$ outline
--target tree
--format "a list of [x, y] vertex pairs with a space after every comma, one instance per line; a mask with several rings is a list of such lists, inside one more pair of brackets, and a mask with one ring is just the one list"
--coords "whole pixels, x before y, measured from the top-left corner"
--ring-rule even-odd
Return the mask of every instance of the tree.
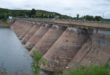
[[77, 14], [77, 21], [79, 18], [79, 14]]
[[30, 13], [30, 17], [34, 18], [36, 15], [36, 10], [34, 9], [32, 9]]
[[104, 19], [100, 16], [95, 16], [95, 20], [98, 21], [100, 21]]
[[83, 17], [84, 19], [90, 21], [94, 21], [94, 17], [89, 15], [87, 15]]

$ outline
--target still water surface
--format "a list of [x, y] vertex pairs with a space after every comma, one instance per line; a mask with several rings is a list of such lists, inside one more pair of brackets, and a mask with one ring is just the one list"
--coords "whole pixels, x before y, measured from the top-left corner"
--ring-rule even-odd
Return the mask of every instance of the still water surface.
[[[32, 69], [31, 67], [32, 63], [32, 59], [29, 55], [28, 51], [24, 48], [16, 36], [16, 35], [11, 29], [5, 28], [0, 28], [0, 69], [4, 70], [9, 73], [6, 75], [16, 75], [13, 73], [16, 73], [18, 75], [24, 75], [24, 73], [26, 73], [25, 75], [32, 75]], [[9, 74], [10, 73], [12, 74]]]
[[[5, 70], [7, 73], [7, 75], [32, 75], [32, 59], [29, 55], [28, 51], [24, 48], [19, 40], [16, 36], [16, 35], [11, 29], [5, 28], [0, 28], [0, 70]], [[99, 33], [106, 35], [109, 35], [110, 37], [110, 31], [99, 31]], [[46, 73], [42, 71], [41, 70], [41, 74], [39, 75], [47, 75], [47, 73]], [[101, 41], [104, 41], [104, 39], [101, 39]]]

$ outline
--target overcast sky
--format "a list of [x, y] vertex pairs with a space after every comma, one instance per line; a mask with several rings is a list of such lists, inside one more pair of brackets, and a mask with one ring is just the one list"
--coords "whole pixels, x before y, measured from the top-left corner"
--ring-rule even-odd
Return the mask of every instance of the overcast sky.
[[110, 18], [110, 0], [0, 0], [0, 7], [3, 8], [18, 9], [32, 9], [32, 8], [45, 10], [57, 12], [63, 14], [74, 16], [76, 16], [77, 12], [78, 13], [82, 16], [83, 15], [88, 15], [86, 14], [91, 15], [95, 15], [93, 16], [98, 15], [99, 15], [103, 17], [104, 16], [106, 18]]

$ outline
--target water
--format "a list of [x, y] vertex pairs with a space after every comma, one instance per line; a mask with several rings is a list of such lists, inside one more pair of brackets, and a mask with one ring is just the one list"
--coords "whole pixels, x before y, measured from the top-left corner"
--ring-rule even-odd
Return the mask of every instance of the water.
[[[32, 75], [32, 69], [31, 67], [32, 63], [32, 59], [29, 55], [28, 51], [23, 47], [21, 43], [16, 36], [16, 35], [11, 29], [5, 28], [0, 28], [0, 69], [1, 69], [5, 70], [8, 74], [6, 75], [16, 75], [14, 74], [21, 75]], [[12, 74], [9, 74], [10, 73]]]
[[[11, 29], [5, 28], [0, 28], [0, 70], [2, 69], [6, 71], [7, 73], [7, 75], [32, 75], [32, 66], [31, 68], [32, 64], [32, 59], [29, 55], [28, 51], [24, 48], [19, 40], [16, 36], [16, 35]], [[100, 34], [103, 34], [107, 36], [107, 35], [110, 36], [110, 31], [99, 31]], [[48, 72], [43, 71], [42, 72], [41, 70], [40, 75], [53, 75], [51, 74], [46, 73]], [[106, 39], [101, 39], [103, 38], [99, 39], [100, 44], [101, 42], [104, 43], [103, 41]]]

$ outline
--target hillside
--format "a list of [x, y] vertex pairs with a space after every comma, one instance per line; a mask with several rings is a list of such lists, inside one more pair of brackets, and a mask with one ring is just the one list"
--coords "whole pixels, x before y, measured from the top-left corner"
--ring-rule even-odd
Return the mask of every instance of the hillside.
[[[6, 9], [0, 8], [0, 19], [5, 18], [7, 18], [9, 16], [18, 17], [25, 18], [29, 17], [28, 18], [32, 17], [30, 15], [32, 10], [16, 10]], [[31, 18], [54, 18], [67, 19], [71, 19], [72, 17], [65, 15], [60, 14], [55, 12], [51, 12], [43, 10], [35, 10], [35, 13], [33, 17]]]

